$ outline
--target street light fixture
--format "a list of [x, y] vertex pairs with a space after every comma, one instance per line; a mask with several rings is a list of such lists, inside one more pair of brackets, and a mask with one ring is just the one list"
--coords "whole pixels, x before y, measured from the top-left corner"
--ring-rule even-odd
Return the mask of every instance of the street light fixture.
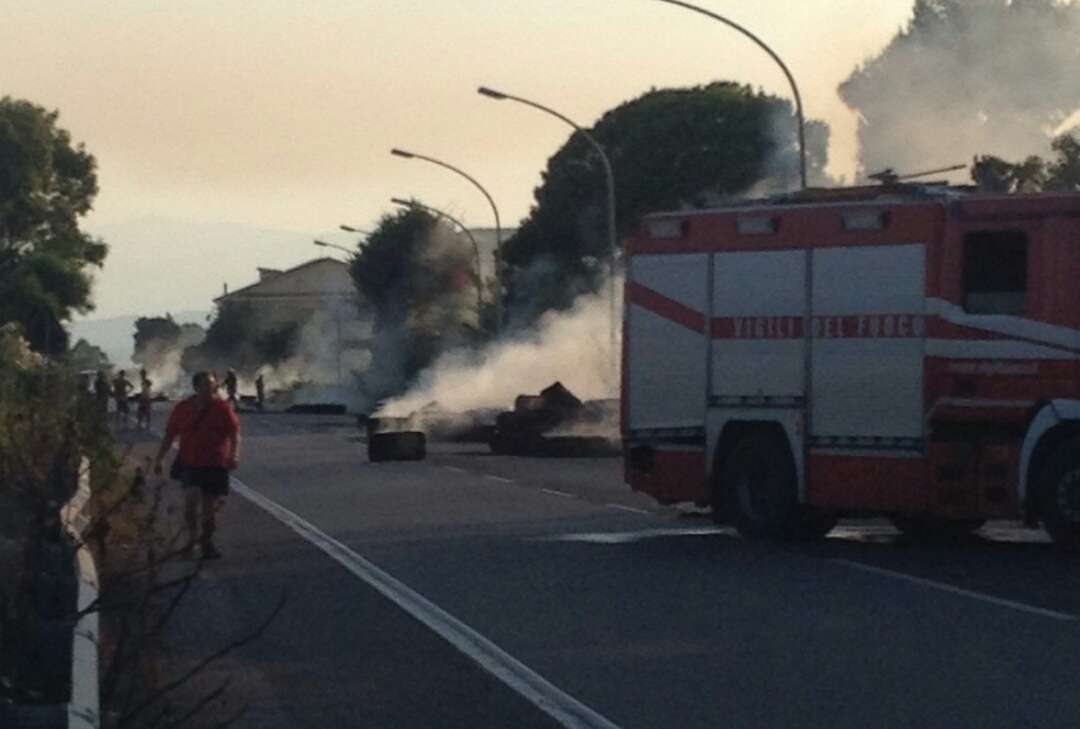
[[312, 241], [315, 246], [334, 248], [340, 250], [352, 256], [356, 256], [356, 251], [340, 245], [316, 239]]
[[372, 231], [364, 229], [356, 228], [343, 224], [338, 227], [343, 231], [363, 235], [368, 236], [372, 235]]
[[479, 94], [497, 100], [512, 100], [540, 110], [561, 120], [576, 130], [595, 150], [601, 162], [605, 176], [607, 199], [607, 223], [609, 262], [610, 350], [611, 362], [614, 373], [617, 374], [616, 355], [617, 324], [618, 316], [615, 278], [618, 252], [614, 179], [610, 161], [604, 149], [590, 132], [564, 115], [548, 107], [533, 101], [482, 86], [477, 89]]
[[484, 196], [492, 209], [495, 221], [496, 242], [494, 255], [496, 288], [495, 301], [495, 327], [496, 333], [501, 332], [503, 316], [502, 307], [502, 287], [503, 271], [501, 231], [501, 224], [498, 209], [491, 195], [476, 179], [459, 168], [437, 159], [397, 148], [393, 148], [390, 154], [407, 159], [420, 159], [450, 170], [465, 178], [477, 188]]
[[482, 314], [482, 296], [481, 263], [478, 242], [468, 228], [458, 220], [449, 214], [439, 209], [426, 205], [414, 200], [407, 200], [395, 197], [390, 200], [395, 204], [408, 208], [418, 208], [426, 211], [438, 217], [444, 218], [457, 226], [467, 237], [470, 241], [474, 250], [474, 259], [476, 270], [477, 316], [478, 326], [481, 322]]
[[707, 16], [725, 24], [746, 36], [766, 52], [778, 65], [786, 77], [792, 89], [797, 115], [800, 176], [801, 189], [805, 190], [807, 186], [807, 172], [804, 116], [801, 96], [793, 76], [784, 62], [766, 43], [746, 28], [723, 16], [681, 0], [659, 0], [659, 1], [678, 6]]

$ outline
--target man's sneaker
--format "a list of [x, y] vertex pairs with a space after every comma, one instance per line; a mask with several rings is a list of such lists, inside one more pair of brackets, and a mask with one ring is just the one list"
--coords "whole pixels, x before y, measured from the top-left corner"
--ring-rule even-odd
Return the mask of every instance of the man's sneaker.
[[202, 548], [202, 556], [204, 560], [213, 560], [220, 559], [222, 556], [220, 552], [215, 548], [213, 544], [205, 544]]

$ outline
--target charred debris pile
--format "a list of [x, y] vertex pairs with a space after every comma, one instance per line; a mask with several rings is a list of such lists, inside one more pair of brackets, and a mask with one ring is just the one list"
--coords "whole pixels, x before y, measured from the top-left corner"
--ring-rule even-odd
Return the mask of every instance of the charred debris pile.
[[433, 441], [488, 444], [493, 454], [544, 457], [597, 457], [620, 455], [621, 445], [618, 428], [619, 405], [617, 400], [598, 400], [582, 401], [560, 382], [556, 382], [536, 394], [520, 394], [509, 411], [475, 410], [458, 413], [445, 411], [435, 401], [405, 416], [394, 417], [381, 415], [359, 416], [358, 425], [366, 434], [370, 445], [373, 440], [415, 440], [418, 433]]

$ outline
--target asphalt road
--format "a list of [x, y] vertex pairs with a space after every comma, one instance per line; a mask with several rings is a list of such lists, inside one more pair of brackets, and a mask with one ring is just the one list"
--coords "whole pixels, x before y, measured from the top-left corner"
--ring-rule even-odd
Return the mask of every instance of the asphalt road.
[[347, 418], [245, 415], [246, 445], [238, 487], [223, 516], [222, 561], [207, 564], [172, 642], [180, 660], [191, 660], [251, 628], [285, 588], [287, 605], [265, 636], [231, 654], [208, 678], [231, 677], [230, 702], [252, 706], [241, 726], [462, 727], [600, 726], [644, 729], [678, 727], [1080, 727], [1080, 557], [1059, 554], [1040, 533], [995, 523], [968, 541], [914, 544], [880, 523], [846, 524], [819, 544], [777, 545], [746, 541], [694, 514], [662, 508], [623, 487], [618, 459], [528, 459], [490, 456], [483, 447], [434, 445], [424, 462], [369, 464], [357, 432]]

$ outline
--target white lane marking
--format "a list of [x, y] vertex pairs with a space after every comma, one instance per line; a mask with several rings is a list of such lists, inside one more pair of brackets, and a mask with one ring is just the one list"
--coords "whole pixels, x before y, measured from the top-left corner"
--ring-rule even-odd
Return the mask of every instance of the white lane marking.
[[572, 494], [558, 490], [551, 489], [545, 488], [540, 488], [541, 491], [549, 494], [556, 495], [564, 497], [572, 497]]
[[952, 585], [910, 575], [839, 558], [835, 558], [828, 561], [878, 575], [897, 579], [922, 586], [940, 590], [988, 603], [1061, 621], [1071, 621], [1080, 619], [1078, 616], [1029, 605], [957, 587]]
[[464, 473], [465, 469], [460, 468], [451, 466], [444, 465], [440, 468], [454, 472], [460, 473]]
[[652, 512], [646, 510], [614, 503], [608, 503], [604, 505], [610, 508], [626, 511], [633, 513], [652, 516]]
[[470, 627], [299, 516], [250, 488], [234, 476], [232, 482], [235, 491], [276, 518], [441, 637], [479, 665], [568, 729], [620, 729], [617, 725], [561, 690]]
[[534, 538], [530, 541], [552, 541], [603, 544], [621, 544], [638, 542], [648, 539], [667, 537], [705, 536], [726, 533], [723, 529], [716, 527], [703, 527], [699, 528], [664, 528], [650, 529], [631, 532], [613, 532], [571, 533]]
[[485, 475], [485, 478], [496, 481], [506, 483], [514, 483], [513, 479], [509, 479], [493, 475]]

